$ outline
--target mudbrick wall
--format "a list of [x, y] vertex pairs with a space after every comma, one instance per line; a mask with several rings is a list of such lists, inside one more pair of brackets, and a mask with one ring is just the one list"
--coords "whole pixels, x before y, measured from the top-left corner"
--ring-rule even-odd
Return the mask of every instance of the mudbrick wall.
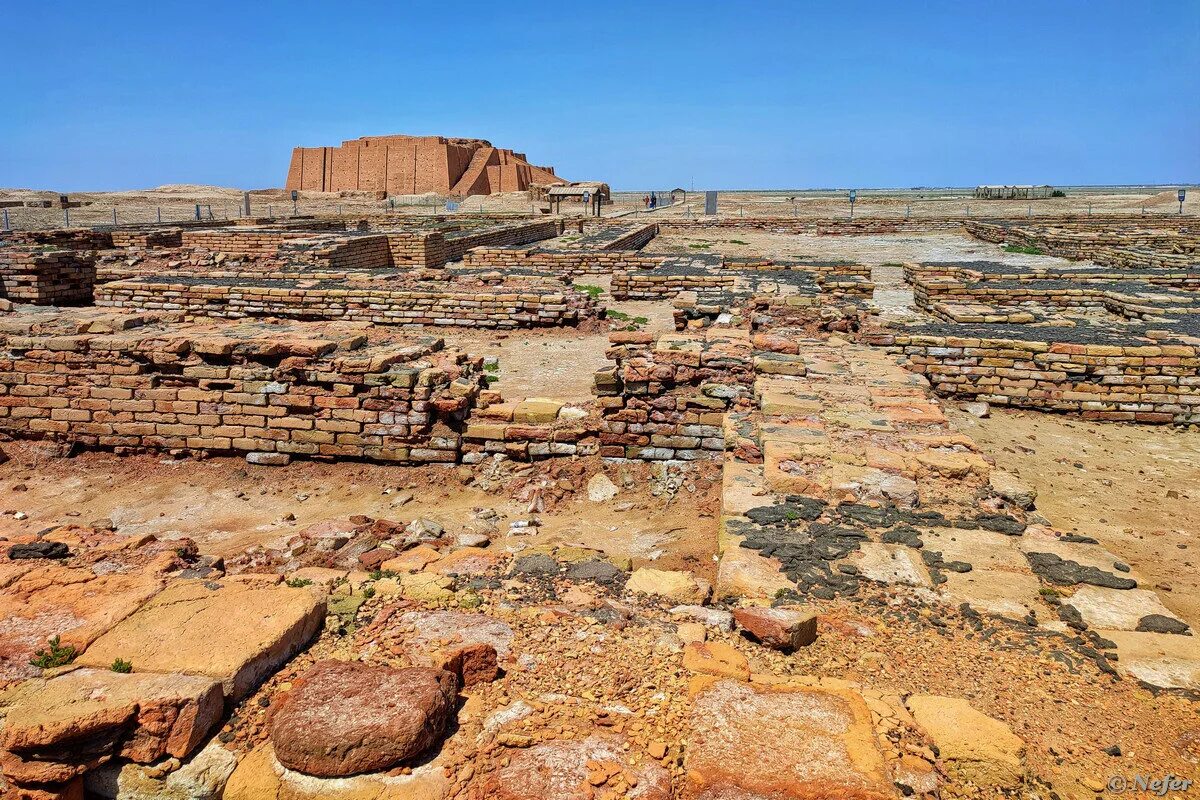
[[542, 271], [559, 275], [602, 274], [616, 274], [620, 271], [653, 269], [661, 263], [662, 257], [645, 256], [633, 251], [611, 250], [564, 250], [530, 249], [514, 247], [502, 248], [478, 248], [465, 253], [464, 266], [507, 270], [522, 269]]
[[461, 261], [468, 250], [478, 247], [496, 247], [510, 245], [522, 245], [551, 238], [557, 235], [559, 230], [558, 223], [553, 220], [536, 220], [511, 223], [478, 231], [467, 231], [445, 235], [447, 261]]
[[998, 332], [986, 331], [1002, 326], [978, 326], [967, 336], [946, 334], [874, 331], [863, 334], [863, 341], [906, 355], [910, 369], [925, 375], [939, 394], [974, 398], [999, 405], [1081, 414], [1084, 419], [1165, 423], [1200, 423], [1200, 347], [1190, 344], [1159, 344], [1124, 342], [1099, 343], [1095, 334], [1083, 333], [1077, 342], [1034, 340], [1035, 332], [1025, 333], [1009, 327]]
[[95, 251], [63, 249], [41, 245], [17, 245], [0, 242], [0, 299], [38, 305], [76, 305], [90, 303], [96, 275]]
[[[437, 337], [368, 336], [360, 329], [329, 326], [316, 330], [259, 323], [176, 325], [153, 315], [124, 316], [106, 333], [79, 333], [67, 318], [42, 323], [23, 314], [0, 328], [0, 428], [10, 435], [44, 437], [80, 445], [120, 450], [178, 450], [253, 454], [250, 459], [277, 464], [294, 454], [411, 463], [457, 461], [459, 441], [456, 431], [482, 385], [482, 361], [444, 348]], [[96, 316], [86, 327], [103, 329], [104, 318]]]
[[354, 321], [390, 325], [506, 328], [574, 325], [584, 318], [596, 316], [601, 310], [586, 293], [564, 287], [522, 282], [513, 285], [432, 281], [399, 282], [379, 281], [260, 280], [246, 281], [176, 276], [115, 281], [98, 286], [95, 293], [97, 306], [138, 310], [181, 310], [193, 315], [233, 318], [259, 316], [273, 316], [297, 319]]
[[595, 372], [594, 381], [602, 421], [600, 427], [601, 456], [650, 460], [719, 460], [722, 456], [725, 441], [723, 427], [728, 409], [750, 405], [749, 384], [753, 383], [754, 359], [749, 331], [722, 329], [695, 336], [677, 334], [613, 333], [608, 356], [616, 365]]

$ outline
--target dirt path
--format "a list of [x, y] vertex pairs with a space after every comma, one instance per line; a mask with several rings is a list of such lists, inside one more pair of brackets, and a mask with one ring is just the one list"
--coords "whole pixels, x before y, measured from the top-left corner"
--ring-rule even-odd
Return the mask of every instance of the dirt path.
[[[229, 557], [253, 545], [276, 546], [310, 524], [361, 515], [407, 522], [422, 516], [435, 520], [450, 534], [497, 531], [502, 535], [495, 545], [514, 551], [542, 545], [583, 545], [634, 564], [711, 574], [716, 544], [719, 474], [693, 476], [679, 486], [674, 498], [654, 493], [654, 465], [621, 465], [605, 470], [621, 490], [611, 501], [590, 502], [585, 491], [537, 516], [540, 526], [507, 536], [510, 520], [529, 518], [530, 495], [524, 487], [555, 486], [562, 480], [581, 489], [588, 475], [555, 474], [529, 467], [530, 479], [485, 491], [476, 484], [463, 484], [457, 470], [443, 467], [403, 468], [369, 464], [299, 461], [284, 469], [250, 466], [240, 459], [178, 460], [150, 455], [123, 457], [91, 451], [70, 459], [54, 457], [50, 446], [34, 442], [8, 442], [3, 446], [12, 459], [0, 467], [0, 537], [33, 533], [53, 526], [110, 519], [122, 534], [151, 534], [163, 539], [193, 538], [203, 553]], [[497, 515], [491, 522], [478, 513], [492, 509]], [[512, 470], [521, 474], [527, 467], [518, 464]]]

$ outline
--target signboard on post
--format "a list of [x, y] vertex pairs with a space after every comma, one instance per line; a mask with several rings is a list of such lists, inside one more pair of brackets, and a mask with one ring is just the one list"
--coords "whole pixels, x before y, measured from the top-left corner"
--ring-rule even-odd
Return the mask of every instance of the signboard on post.
[[853, 219], [854, 206], [856, 199], [857, 192], [854, 188], [849, 191], [850, 213], [850, 218]]
[[446, 212], [453, 212], [458, 211], [460, 206], [459, 202], [452, 200], [447, 200], [445, 207]]
[[1186, 188], [1180, 188], [1177, 195], [1179, 204], [1179, 214], [1182, 215], [1182, 207], [1186, 197]]
[[705, 215], [717, 215], [717, 191], [705, 191]]

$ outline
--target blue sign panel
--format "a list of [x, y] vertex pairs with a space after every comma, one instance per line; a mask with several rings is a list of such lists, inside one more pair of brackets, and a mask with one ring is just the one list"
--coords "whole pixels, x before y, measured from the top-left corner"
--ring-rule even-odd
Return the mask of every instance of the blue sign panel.
[[856, 190], [851, 189], [849, 194], [849, 198], [851, 203], [854, 203], [856, 200]]

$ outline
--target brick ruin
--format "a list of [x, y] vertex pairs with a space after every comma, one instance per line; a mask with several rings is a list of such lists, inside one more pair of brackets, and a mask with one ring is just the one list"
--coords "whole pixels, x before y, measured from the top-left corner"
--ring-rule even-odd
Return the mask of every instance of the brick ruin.
[[562, 183], [551, 167], [531, 165], [522, 153], [494, 147], [486, 140], [425, 136], [392, 135], [363, 137], [345, 141], [338, 147], [296, 147], [293, 151], [286, 181], [286, 189], [322, 192], [371, 191], [381, 196], [434, 193], [459, 197], [507, 192], [528, 191], [531, 186]]
[[[68, 525], [19, 546], [71, 549], [70, 567], [8, 568], [0, 593], [14, 634], [0, 656], [0, 684], [13, 684], [0, 746], [4, 778], [19, 796], [64, 798], [111, 790], [136, 770], [148, 796], [167, 795], [216, 755], [211, 797], [421, 796], [487, 798], [532, 776], [624, 796], [634, 783], [650, 797], [675, 798], [667, 764], [687, 796], [859, 796], [968, 796], [979, 786], [1008, 796], [1026, 787], [1024, 746], [1004, 723], [976, 714], [1001, 752], [959, 754], [959, 730], [939, 733], [922, 703], [967, 701], [932, 695], [891, 696], [846, 680], [800, 677], [795, 649], [812, 645], [819, 629], [855, 665], [878, 664], [927, 624], [922, 649], [962, 648], [982, 664], [1027, 658], [1040, 712], [1049, 680], [1118, 681], [1194, 699], [1200, 660], [1188, 624], [1171, 612], [1140, 574], [1095, 540], [1058, 529], [1035, 508], [1034, 494], [948, 419], [939, 395], [1128, 423], [1200, 423], [1200, 335], [1193, 236], [1169, 222], [1058, 219], [1047, 229], [953, 218], [917, 221], [745, 220], [748, 229], [832, 236], [949, 231], [1095, 263], [1046, 266], [984, 261], [905, 263], [915, 313], [899, 320], [879, 312], [873, 268], [857, 261], [694, 253], [662, 245], [661, 235], [737, 229], [735, 222], [378, 217], [0, 234], [0, 433], [78, 448], [239, 458], [268, 467], [302, 459], [452, 466], [443, 482], [474, 480], [505, 461], [559, 460], [516, 465], [522, 482], [538, 468], [590, 462], [669, 476], [668, 467], [712, 475], [713, 581], [683, 571], [620, 567], [574, 541], [524, 550], [364, 515], [291, 533], [281, 548], [253, 547], [226, 560], [199, 555], [193, 543]], [[402, 659], [422, 636], [420, 656], [458, 687], [507, 680], [501, 700], [480, 691], [457, 736], [457, 708], [446, 698], [435, 760], [412, 767], [290, 761], [287, 716], [321, 704], [322, 670], [337, 670], [332, 718], [381, 714], [369, 691], [346, 700], [345, 685], [380, 651]], [[605, 350], [587, 398], [509, 395], [489, 386], [498, 362], [473, 352], [472, 328], [489, 335], [597, 337]], [[544, 742], [516, 730], [542, 709], [515, 701], [528, 686], [553, 710], [549, 686], [570, 699]], [[672, 313], [666, 331], [611, 314], [607, 302], [658, 303]], [[37, 648], [57, 636], [79, 652], [73, 670], [37, 667]], [[763, 718], [787, 771], [785, 778], [761, 774]], [[612, 711], [649, 686], [651, 714]], [[52, 725], [38, 724], [45, 696], [65, 700]], [[568, 721], [587, 726], [589, 739], [558, 738]], [[810, 754], [854, 751], [829, 769]], [[1023, 687], [1006, 674], [998, 689], [1007, 698]], [[628, 749], [650, 758], [612, 768]], [[221, 658], [196, 657], [219, 637]], [[302, 672], [287, 662], [311, 645]], [[519, 498], [532, 515], [540, 488]], [[919, 780], [900, 769], [926, 763]]]
[[[712, 220], [674, 220], [667, 223], [569, 222], [559, 219], [387, 218], [250, 220], [224, 224], [6, 233], [0, 240], [0, 279], [9, 303], [43, 306], [96, 305], [96, 312], [61, 313], [61, 330], [45, 312], [19, 311], [3, 324], [6, 377], [0, 427], [15, 435], [40, 435], [97, 447], [345, 457], [404, 462], [472, 460], [495, 452], [521, 458], [590, 454], [648, 460], [714, 460], [726, 445], [721, 418], [745, 402], [754, 376], [785, 369], [771, 331], [845, 331], [898, 354], [939, 393], [1013, 406], [1076, 413], [1086, 418], [1158, 423], [1199, 422], [1196, 286], [1195, 236], [1177, 227], [1067, 218], [1048, 228], [954, 219], [879, 222], [748, 220], [746, 226], [831, 235], [956, 227], [971, 236], [1079, 259], [1089, 254], [1097, 266], [1024, 267], [988, 262], [907, 264], [904, 274], [927, 321], [882, 325], [867, 311], [874, 288], [869, 267], [850, 262], [654, 252], [658, 232], [707, 230]], [[374, 383], [394, 381], [386, 357], [361, 377], [372, 387], [332, 389], [404, 417], [416, 432], [442, 425], [441, 434], [383, 433], [364, 407], [351, 408], [353, 425], [323, 406], [313, 420], [287, 422], [302, 406], [262, 390], [265, 384], [311, 389], [296, 372], [279, 372], [281, 361], [299, 369], [285, 342], [326, 354], [322, 328], [307, 346], [304, 323], [366, 325], [371, 334], [354, 346], [355, 359], [367, 358], [395, 337], [394, 349], [418, 347], [398, 332], [464, 328], [519, 329], [597, 326], [608, 315], [602, 302], [576, 285], [576, 277], [610, 274], [612, 299], [669, 302], [679, 333], [743, 329], [747, 336], [708, 341], [698, 351], [669, 338], [616, 330], [608, 354], [614, 365], [597, 373], [593, 408], [556, 404], [536, 415], [486, 391], [464, 395], [446, 419], [416, 419], [409, 405], [435, 402]], [[238, 351], [240, 372], [254, 371], [231, 388], [193, 344], [192, 336], [247, 337], [272, 357], [255, 363], [252, 346]], [[165, 333], [178, 325], [180, 339], [168, 341]], [[336, 368], [314, 363], [308, 375]], [[441, 353], [436, 335], [424, 347]]]

